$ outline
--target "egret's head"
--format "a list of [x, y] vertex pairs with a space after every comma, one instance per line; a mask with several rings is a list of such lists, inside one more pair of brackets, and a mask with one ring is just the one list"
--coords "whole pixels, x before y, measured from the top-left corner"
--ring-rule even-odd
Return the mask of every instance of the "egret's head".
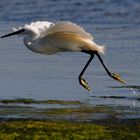
[[32, 37], [39, 36], [39, 34], [38, 29], [37, 29], [34, 27], [29, 25], [25, 25], [22, 29], [22, 27], [17, 28], [19, 29], [13, 28], [14, 32], [6, 34], [6, 35], [1, 36], [1, 38], [3, 38], [15, 35], [27, 35]]

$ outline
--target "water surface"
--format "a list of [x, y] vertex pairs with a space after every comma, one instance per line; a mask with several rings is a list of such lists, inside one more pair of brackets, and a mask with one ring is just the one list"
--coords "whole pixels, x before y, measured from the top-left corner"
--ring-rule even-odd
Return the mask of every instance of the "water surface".
[[87, 70], [84, 76], [88, 81], [93, 90], [92, 94], [88, 92], [79, 85], [77, 77], [85, 64], [89, 57], [88, 55], [80, 53], [66, 53], [49, 56], [36, 54], [24, 47], [21, 37], [11, 37], [0, 40], [0, 99], [30, 98], [37, 100], [78, 100], [87, 104], [90, 106], [105, 105], [113, 107], [124, 107], [135, 112], [134, 108], [138, 110], [140, 109], [140, 64], [140, 47], [139, 49], [140, 41], [140, 0], [129, 0], [125, 1], [119, 0], [87, 0], [83, 1], [79, 0], [73, 0], [69, 1], [63, 0], [42, 0], [38, 1], [32, 0], [26, 0], [22, 1], [16, 0], [1, 0], [0, 5], [0, 34], [2, 35], [11, 31], [12, 26], [13, 27], [21, 26], [27, 23], [38, 20], [46, 20], [53, 21], [66, 20], [74, 22], [82, 26], [95, 37], [95, 42], [106, 46], [106, 54], [102, 56], [105, 62], [112, 72], [118, 72], [130, 85], [134, 87], [136, 91], [136, 96], [130, 90], [119, 83], [108, 77], [97, 58], [96, 57]]

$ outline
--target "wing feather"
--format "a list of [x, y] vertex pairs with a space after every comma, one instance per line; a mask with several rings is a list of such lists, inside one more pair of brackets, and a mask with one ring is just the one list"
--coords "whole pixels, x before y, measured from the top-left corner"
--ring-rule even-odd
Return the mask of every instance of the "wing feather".
[[47, 35], [59, 32], [66, 32], [74, 34], [85, 38], [93, 40], [93, 37], [88, 33], [81, 27], [73, 23], [69, 22], [59, 22], [53, 25], [48, 28], [47, 32], [46, 36]]
[[[40, 45], [41, 43], [43, 47], [44, 45], [45, 47], [46, 41], [48, 45], [49, 43], [49, 46], [54, 46], [51, 48], [59, 49], [61, 51], [75, 51], [88, 50], [95, 50], [96, 48], [94, 49], [93, 46], [93, 41], [90, 39], [85, 38], [80, 36], [81, 35], [74, 34], [70, 32], [54, 32], [56, 33], [51, 33], [46, 36], [39, 41]], [[86, 49], [85, 47], [86, 45]]]

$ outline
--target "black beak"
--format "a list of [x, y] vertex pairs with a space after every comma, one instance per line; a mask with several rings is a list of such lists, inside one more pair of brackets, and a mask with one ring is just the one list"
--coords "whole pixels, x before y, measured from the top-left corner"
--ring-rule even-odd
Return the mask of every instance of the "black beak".
[[19, 34], [25, 31], [25, 29], [21, 29], [21, 30], [16, 31], [2, 36], [0, 38], [4, 38], [10, 36]]

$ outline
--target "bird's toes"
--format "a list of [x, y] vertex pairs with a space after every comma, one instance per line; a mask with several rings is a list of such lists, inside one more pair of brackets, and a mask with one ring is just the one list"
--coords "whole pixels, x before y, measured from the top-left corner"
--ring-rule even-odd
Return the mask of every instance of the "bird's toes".
[[124, 84], [125, 84], [125, 82], [121, 77], [120, 75], [116, 73], [112, 73], [111, 76], [111, 77], [120, 82]]
[[89, 87], [89, 86], [87, 81], [85, 79], [81, 78], [80, 80], [79, 78], [79, 82], [86, 90], [91, 91], [93, 90]]

